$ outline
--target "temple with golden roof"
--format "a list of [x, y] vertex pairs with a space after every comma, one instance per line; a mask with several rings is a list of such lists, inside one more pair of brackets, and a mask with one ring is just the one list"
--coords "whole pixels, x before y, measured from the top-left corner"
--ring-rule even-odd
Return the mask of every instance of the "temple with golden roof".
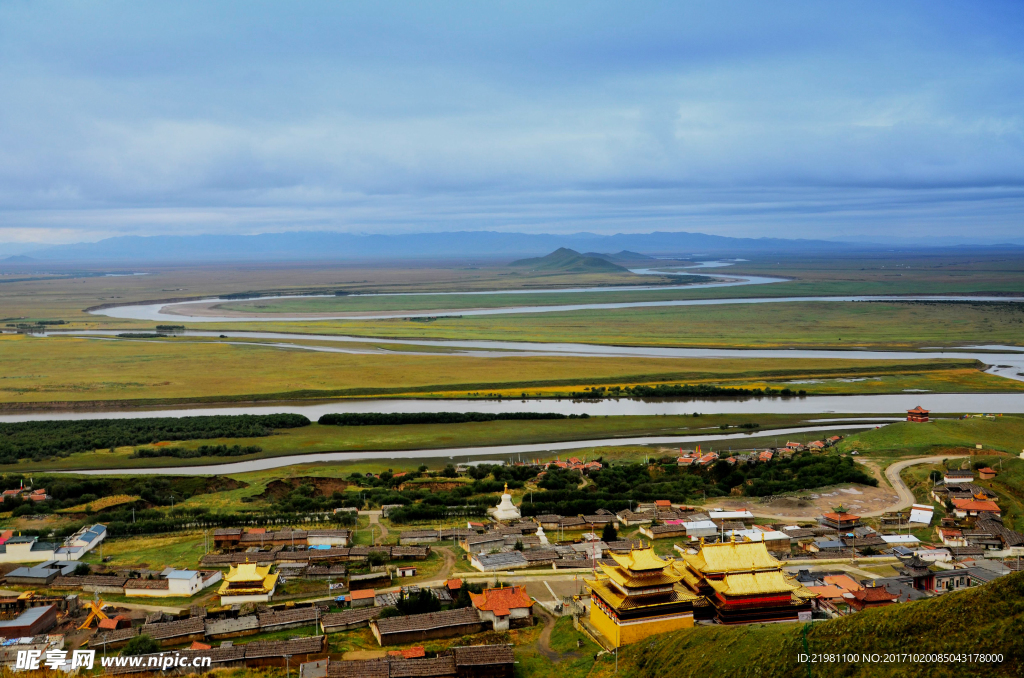
[[231, 565], [218, 591], [222, 605], [250, 602], [268, 602], [274, 593], [279, 574], [270, 574], [271, 566], [254, 563], [241, 563], [236, 565]]
[[585, 583], [591, 592], [589, 623], [614, 647], [635, 643], [651, 635], [693, 627], [695, 606], [708, 605], [702, 596], [693, 593], [680, 583], [682, 576], [673, 567], [674, 559], [662, 560], [649, 548], [632, 550], [627, 554], [610, 554], [616, 565], [600, 564], [602, 573]]
[[800, 612], [811, 612], [811, 600], [817, 596], [784, 572], [781, 563], [768, 553], [765, 542], [737, 542], [734, 537], [732, 541], [710, 544], [702, 543], [697, 554], [683, 556], [683, 562], [674, 566], [686, 586], [695, 593], [706, 596], [716, 610], [716, 617], [722, 623], [737, 623], [797, 620]]

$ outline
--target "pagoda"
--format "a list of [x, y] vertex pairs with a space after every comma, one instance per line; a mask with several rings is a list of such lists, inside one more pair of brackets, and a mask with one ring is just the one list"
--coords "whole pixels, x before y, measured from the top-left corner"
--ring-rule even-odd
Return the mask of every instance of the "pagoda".
[[274, 593], [278, 578], [278, 574], [270, 574], [271, 565], [260, 565], [256, 563], [241, 563], [237, 565], [231, 565], [218, 591], [222, 605], [250, 602], [268, 602]]
[[851, 530], [861, 524], [859, 516], [849, 513], [846, 508], [841, 505], [837, 507], [833, 507], [833, 512], [823, 514], [819, 522], [823, 525], [839, 531], [847, 530]]
[[674, 559], [662, 560], [649, 548], [631, 549], [628, 554], [609, 553], [616, 565], [600, 564], [602, 573], [584, 582], [591, 591], [590, 625], [603, 636], [611, 646], [618, 647], [639, 641], [651, 635], [692, 627], [694, 623], [694, 608], [707, 605], [706, 601], [679, 583], [682, 577], [673, 567]]
[[682, 563], [675, 566], [685, 584], [695, 593], [706, 596], [716, 610], [716, 617], [722, 623], [738, 623], [797, 620], [800, 612], [811, 612], [811, 600], [817, 596], [783, 571], [781, 563], [768, 553], [765, 542], [736, 542], [734, 536], [732, 541], [710, 544], [701, 543], [700, 549], [696, 555], [685, 555]]
[[915, 408], [907, 411], [907, 421], [912, 422], [925, 423], [929, 422], [929, 415], [930, 411], [924, 409], [920, 406], [916, 406]]

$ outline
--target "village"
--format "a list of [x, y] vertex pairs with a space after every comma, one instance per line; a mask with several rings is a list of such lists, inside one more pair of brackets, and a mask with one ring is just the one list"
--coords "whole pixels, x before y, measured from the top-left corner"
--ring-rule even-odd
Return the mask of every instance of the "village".
[[[108, 529], [101, 524], [88, 525], [59, 545], [7, 532], [0, 534], [0, 563], [7, 563], [0, 596], [0, 664], [13, 667], [18, 650], [62, 651], [86, 647], [101, 654], [174, 652], [210, 662], [192, 672], [214, 668], [280, 666], [297, 668], [304, 678], [354, 676], [513, 676], [516, 631], [562, 619], [605, 654], [660, 633], [699, 626], [834, 619], [882, 606], [898, 605], [985, 584], [1020, 568], [1024, 535], [1003, 525], [998, 495], [980, 484], [999, 474], [991, 467], [972, 468], [953, 460], [933, 483], [928, 502], [866, 518], [839, 504], [810, 520], [791, 523], [757, 517], [752, 510], [654, 500], [616, 511], [601, 508], [580, 515], [524, 515], [523, 497], [517, 505], [507, 487], [485, 518], [405, 529], [388, 524], [389, 504], [371, 512], [339, 508], [370, 518], [366, 529], [237, 527], [212, 529], [199, 536], [205, 550], [194, 566], [130, 571], [81, 559], [102, 551]], [[838, 437], [735, 455], [681, 449], [675, 462], [681, 468], [718, 463], [757, 464], [836, 444]], [[538, 479], [557, 469], [588, 473], [602, 468], [601, 462], [572, 458], [534, 465]], [[363, 649], [333, 652], [358, 635]], [[108, 670], [145, 672], [128, 666]]]

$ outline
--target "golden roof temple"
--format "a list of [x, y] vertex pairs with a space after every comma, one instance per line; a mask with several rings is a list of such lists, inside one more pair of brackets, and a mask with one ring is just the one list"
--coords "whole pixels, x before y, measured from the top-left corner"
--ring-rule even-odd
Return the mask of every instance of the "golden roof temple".
[[801, 612], [810, 612], [814, 594], [784, 572], [780, 562], [768, 553], [765, 542], [741, 542], [733, 541], [705, 545], [702, 540], [698, 554], [684, 555], [682, 563], [677, 563], [673, 566], [690, 591], [706, 596], [715, 609], [718, 620], [723, 623], [740, 623], [760, 621], [797, 620]]
[[610, 554], [616, 565], [600, 564], [601, 573], [585, 583], [592, 593], [589, 624], [605, 638], [611, 646], [617, 647], [639, 641], [651, 635], [693, 626], [694, 607], [708, 604], [703, 597], [692, 592], [680, 583], [683, 577], [673, 566], [674, 559], [661, 559], [649, 548], [631, 550], [628, 554]]
[[231, 565], [217, 593], [222, 597], [222, 604], [242, 602], [258, 602], [268, 600], [273, 595], [279, 575], [270, 573], [271, 566], [254, 563], [241, 563], [237, 565]]

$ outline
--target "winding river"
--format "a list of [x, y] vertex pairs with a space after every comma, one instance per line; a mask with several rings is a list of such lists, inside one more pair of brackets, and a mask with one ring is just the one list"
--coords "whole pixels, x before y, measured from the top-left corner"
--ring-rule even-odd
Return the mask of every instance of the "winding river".
[[[0, 421], [13, 421], [282, 412], [297, 412], [314, 419], [328, 412], [478, 411], [483, 412], [533, 411], [619, 415], [710, 413], [762, 413], [813, 414], [834, 412], [858, 414], [898, 413], [918, 404], [937, 412], [991, 412], [1024, 413], [1024, 393], [997, 393], [943, 394], [912, 392], [901, 394], [786, 398], [669, 400], [647, 401], [628, 399], [596, 401], [544, 400], [336, 400], [320, 403], [175, 408], [158, 410], [42, 412], [0, 415]], [[356, 336], [258, 331], [254, 332], [189, 330], [182, 333], [181, 342], [193, 337], [222, 339], [225, 343], [251, 344], [255, 340], [270, 340], [274, 343], [261, 345], [279, 349], [378, 354], [400, 353], [410, 346], [445, 350], [446, 354], [501, 358], [509, 355], [670, 358], [790, 358], [860, 360], [912, 360], [959, 359], [976, 360], [990, 366], [987, 372], [1011, 379], [1024, 380], [1024, 346], [984, 346], [914, 351], [727, 349], [599, 345], [593, 344], [466, 340], [384, 339]], [[998, 302], [1022, 301], [1016, 297], [899, 296], [847, 296], [703, 299], [513, 307], [459, 311], [460, 315], [488, 315], [594, 309], [815, 301], [841, 302], [894, 300], [980, 300]], [[254, 315], [250, 317], [186, 316], [191, 305], [228, 299], [209, 299], [201, 301], [123, 306], [93, 311], [111, 317], [141, 320], [204, 322], [279, 322], [309, 318]], [[594, 287], [589, 288], [440, 293], [415, 293], [424, 295], [519, 294], [624, 291], [623, 287]], [[733, 281], [704, 283], [700, 288], [769, 284], [783, 279], [733, 275]], [[397, 312], [337, 316], [350, 319], [429, 316], [437, 312]], [[99, 340], [113, 339], [118, 330], [51, 332], [49, 336], [89, 336]], [[693, 285], [637, 287], [628, 289], [693, 289]], [[704, 262], [695, 268], [719, 268], [731, 262]], [[662, 274], [667, 271], [638, 269], [639, 274]], [[409, 296], [406, 292], [374, 296]], [[799, 390], [799, 382], [793, 382], [792, 389]]]
[[877, 423], [783, 429], [754, 433], [696, 436], [657, 436], [626, 438], [614, 438], [517, 445], [387, 451], [365, 451], [290, 455], [263, 459], [202, 466], [185, 466], [179, 467], [66, 471], [59, 472], [89, 475], [221, 475], [251, 472], [303, 464], [355, 461], [369, 459], [394, 459], [461, 458], [505, 456], [510, 459], [515, 456], [603, 446], [628, 445], [687, 445], [712, 440], [746, 440], [770, 436], [783, 437], [791, 433], [875, 428]]

